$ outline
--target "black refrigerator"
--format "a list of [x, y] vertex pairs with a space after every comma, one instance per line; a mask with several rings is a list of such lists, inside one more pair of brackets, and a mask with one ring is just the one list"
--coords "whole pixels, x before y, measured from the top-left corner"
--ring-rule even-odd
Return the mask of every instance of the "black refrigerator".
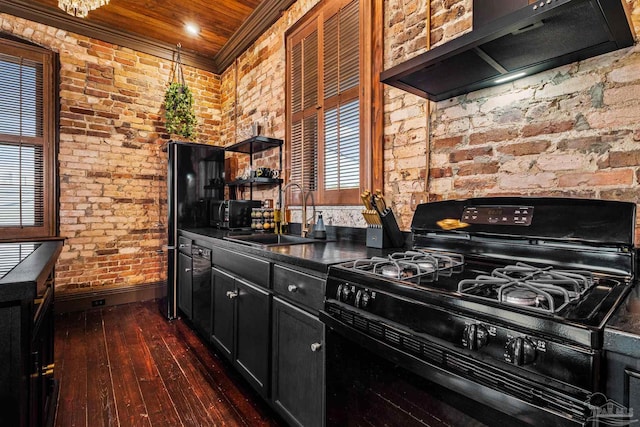
[[222, 200], [224, 196], [224, 148], [201, 144], [177, 141], [171, 141], [167, 144], [168, 160], [168, 173], [167, 177], [168, 199], [168, 260], [167, 293], [166, 300], [162, 301], [161, 310], [168, 319], [173, 319], [177, 317], [177, 295], [178, 255], [180, 251], [178, 236], [178, 230], [182, 228], [197, 228], [210, 226], [210, 209], [213, 201]]

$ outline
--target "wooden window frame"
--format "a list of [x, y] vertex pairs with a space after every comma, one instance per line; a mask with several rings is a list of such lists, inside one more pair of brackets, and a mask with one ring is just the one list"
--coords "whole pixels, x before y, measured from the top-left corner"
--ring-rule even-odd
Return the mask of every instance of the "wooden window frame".
[[[383, 22], [383, 0], [359, 0], [360, 50], [360, 83], [358, 89], [360, 108], [360, 189], [336, 191], [327, 194], [320, 190], [313, 192], [313, 199], [316, 205], [360, 205], [360, 193], [366, 189], [381, 189], [383, 185], [383, 89], [379, 77], [382, 70]], [[285, 87], [286, 93], [285, 114], [286, 118], [285, 149], [286, 158], [285, 181], [289, 182], [292, 164], [291, 160], [291, 132], [292, 126], [291, 85], [290, 67], [292, 46], [312, 30], [323, 24], [322, 16], [329, 16], [351, 0], [322, 0], [285, 33], [286, 69]], [[319, 111], [324, 115], [325, 107], [324, 103], [322, 79], [319, 75], [318, 92]], [[288, 204], [300, 204], [301, 200], [298, 193], [288, 195]], [[323, 132], [322, 126], [318, 126], [318, 150], [322, 150]], [[319, 48], [319, 61], [323, 61], [322, 43], [320, 39]], [[323, 167], [324, 156], [320, 155], [318, 168]]]
[[0, 35], [0, 48], [4, 54], [19, 57], [24, 57], [37, 62], [41, 62], [43, 66], [42, 131], [42, 137], [33, 137], [5, 135], [1, 137], [6, 143], [18, 145], [23, 144], [41, 146], [43, 150], [43, 226], [0, 227], [0, 242], [20, 241], [52, 238], [57, 235], [57, 175], [56, 160], [58, 135], [56, 131], [58, 120], [58, 97], [56, 88], [58, 87], [58, 55], [52, 51], [24, 41], [17, 40], [10, 36]]

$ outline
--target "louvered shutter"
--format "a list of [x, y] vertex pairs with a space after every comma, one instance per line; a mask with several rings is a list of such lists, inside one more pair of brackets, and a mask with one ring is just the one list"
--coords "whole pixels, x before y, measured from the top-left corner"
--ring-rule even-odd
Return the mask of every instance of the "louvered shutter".
[[292, 108], [291, 140], [290, 144], [291, 160], [290, 181], [302, 184], [306, 190], [316, 191], [318, 176], [317, 166], [318, 160], [317, 140], [318, 128], [317, 109], [318, 101], [318, 30], [314, 29], [291, 48], [290, 68], [291, 88], [290, 96]]
[[51, 205], [47, 200], [49, 159], [52, 149], [51, 135], [46, 124], [53, 117], [49, 110], [51, 99], [47, 99], [47, 94], [51, 84], [50, 60], [47, 52], [39, 52], [31, 47], [23, 49], [16, 47], [16, 43], [0, 40], [0, 109], [0, 188], [0, 228], [4, 238], [31, 236], [44, 236], [50, 234], [49, 226]]
[[353, 1], [325, 21], [323, 50], [324, 54], [324, 103], [325, 107], [324, 120], [324, 189], [327, 191], [360, 188], [360, 117], [358, 92], [360, 68], [359, 43], [359, 1]]

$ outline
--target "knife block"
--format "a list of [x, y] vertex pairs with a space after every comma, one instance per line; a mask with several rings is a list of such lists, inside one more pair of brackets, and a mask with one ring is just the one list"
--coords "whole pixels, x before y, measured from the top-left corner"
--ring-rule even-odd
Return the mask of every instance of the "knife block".
[[368, 247], [381, 249], [386, 248], [391, 246], [390, 241], [388, 237], [383, 228], [378, 226], [376, 227], [368, 227], [366, 231], [366, 246]]
[[404, 246], [404, 237], [398, 225], [394, 215], [391, 209], [386, 209], [382, 215], [380, 215], [382, 226], [368, 226], [366, 234], [366, 246], [368, 247], [381, 249], [386, 248], [396, 247], [400, 248]]

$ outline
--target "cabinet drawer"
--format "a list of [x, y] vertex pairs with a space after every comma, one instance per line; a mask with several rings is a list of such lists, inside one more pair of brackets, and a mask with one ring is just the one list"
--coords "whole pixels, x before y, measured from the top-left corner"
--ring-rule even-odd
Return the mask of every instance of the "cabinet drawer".
[[192, 240], [188, 238], [180, 236], [178, 239], [178, 248], [179, 252], [181, 252], [187, 255], [191, 256], [192, 244]]
[[220, 267], [227, 271], [234, 273], [247, 280], [255, 284], [268, 288], [270, 287], [269, 279], [270, 277], [270, 263], [267, 261], [224, 249], [215, 247], [212, 250], [212, 262], [214, 266]]
[[313, 276], [279, 265], [274, 265], [274, 290], [281, 295], [293, 301], [297, 302], [306, 306], [314, 311], [320, 310], [323, 304], [326, 280]]

